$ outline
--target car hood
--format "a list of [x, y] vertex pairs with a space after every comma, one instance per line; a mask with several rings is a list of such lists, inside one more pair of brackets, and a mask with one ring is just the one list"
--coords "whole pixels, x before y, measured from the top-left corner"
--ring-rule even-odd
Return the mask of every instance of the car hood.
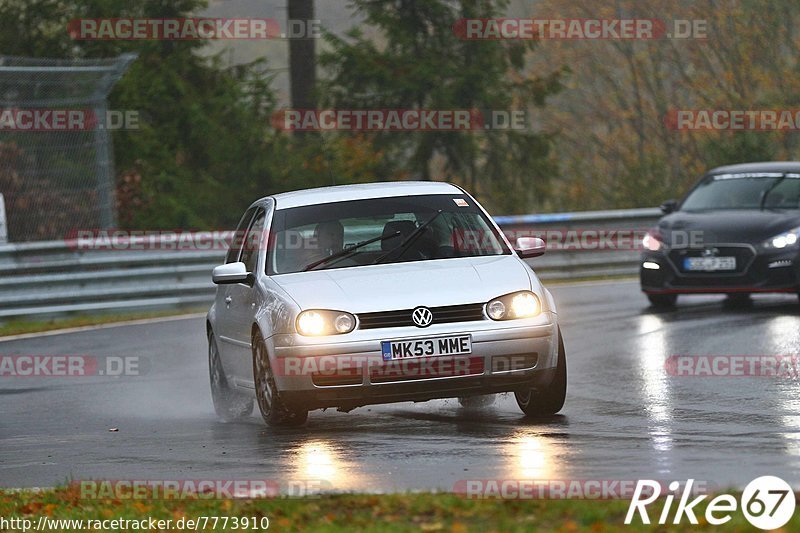
[[436, 260], [313, 271], [279, 275], [272, 278], [304, 309], [332, 309], [358, 313], [415, 308], [419, 306], [432, 307], [486, 302], [495, 297], [515, 291], [531, 289], [531, 279], [527, 266], [514, 255]]
[[689, 232], [700, 232], [695, 235], [701, 240], [698, 244], [748, 243], [755, 245], [785, 231], [800, 226], [800, 216], [799, 212], [767, 210], [763, 211], [750, 209], [748, 210], [713, 210], [701, 212], [693, 212], [679, 211], [666, 216], [661, 219], [658, 226], [665, 244], [672, 246], [685, 246], [693, 235]]

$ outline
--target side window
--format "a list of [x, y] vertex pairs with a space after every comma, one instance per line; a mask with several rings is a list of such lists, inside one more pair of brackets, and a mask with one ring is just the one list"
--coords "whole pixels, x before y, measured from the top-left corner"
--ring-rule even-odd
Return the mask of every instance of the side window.
[[239, 259], [243, 243], [244, 243], [244, 235], [252, 219], [256, 209], [252, 208], [247, 210], [240, 221], [238, 226], [235, 231], [230, 246], [226, 255], [225, 263], [227, 264], [237, 262]]
[[259, 210], [255, 217], [253, 222], [247, 233], [240, 259], [246, 266], [248, 272], [255, 272], [257, 264], [258, 253], [261, 247], [266, 219], [266, 212], [263, 210]]
[[769, 208], [786, 209], [797, 209], [800, 204], [800, 178], [786, 178], [770, 192], [764, 205]]

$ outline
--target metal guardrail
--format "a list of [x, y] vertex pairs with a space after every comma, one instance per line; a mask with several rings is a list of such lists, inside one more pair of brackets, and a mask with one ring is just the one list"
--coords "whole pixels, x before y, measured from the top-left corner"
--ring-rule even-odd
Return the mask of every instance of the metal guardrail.
[[[629, 276], [637, 274], [640, 254], [640, 239], [648, 229], [654, 226], [663, 213], [657, 207], [623, 210], [505, 216], [494, 217], [496, 221], [506, 233], [512, 236], [523, 236], [530, 233], [542, 236], [549, 245], [546, 255], [528, 261], [542, 280], [565, 280], [592, 277]], [[601, 243], [606, 237], [612, 242]], [[555, 235], [556, 239], [549, 239], [548, 235]]]
[[[214, 288], [209, 276], [213, 267], [223, 262], [224, 252], [217, 250], [110, 251], [81, 249], [66, 241], [50, 241], [0, 245], [0, 320], [29, 316], [57, 315], [86, 312], [118, 312], [147, 309], [176, 309], [209, 304], [213, 300]], [[543, 280], [561, 280], [600, 276], [631, 275], [636, 274], [639, 252], [636, 248], [606, 249], [602, 246], [590, 249], [570, 246], [570, 238], [597, 232], [607, 235], [616, 231], [633, 236], [651, 227], [662, 213], [657, 209], [626, 210], [496, 217], [498, 224], [512, 236], [541, 234], [546, 238], [548, 231], [565, 238], [563, 249], [549, 249], [544, 256], [529, 261]]]

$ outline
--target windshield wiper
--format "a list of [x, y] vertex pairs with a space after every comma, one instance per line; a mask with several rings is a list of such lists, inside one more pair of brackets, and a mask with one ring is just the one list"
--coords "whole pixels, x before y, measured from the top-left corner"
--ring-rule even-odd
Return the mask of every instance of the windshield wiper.
[[303, 268], [303, 271], [309, 271], [320, 265], [351, 255], [359, 249], [374, 242], [381, 241], [395, 237], [396, 237], [402, 233], [399, 231], [391, 234], [383, 235], [360, 242], [345, 248], [338, 252], [334, 253], [319, 260], [311, 263]]
[[785, 173], [766, 189], [762, 193], [760, 204], [760, 209], [762, 212], [765, 208], [766, 201], [768, 196], [780, 183], [786, 179], [787, 174]]
[[400, 250], [399, 256], [401, 256], [415, 239], [444, 211], [438, 210], [431, 218], [417, 228], [396, 247], [386, 252], [374, 260], [372, 264], [377, 264], [387, 257]]

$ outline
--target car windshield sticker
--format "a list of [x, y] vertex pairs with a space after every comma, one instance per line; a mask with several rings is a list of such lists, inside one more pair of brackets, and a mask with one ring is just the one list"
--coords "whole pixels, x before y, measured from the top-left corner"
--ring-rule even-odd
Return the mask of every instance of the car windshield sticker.
[[456, 205], [460, 207], [468, 207], [469, 205], [466, 200], [459, 198], [454, 198], [453, 200]]

